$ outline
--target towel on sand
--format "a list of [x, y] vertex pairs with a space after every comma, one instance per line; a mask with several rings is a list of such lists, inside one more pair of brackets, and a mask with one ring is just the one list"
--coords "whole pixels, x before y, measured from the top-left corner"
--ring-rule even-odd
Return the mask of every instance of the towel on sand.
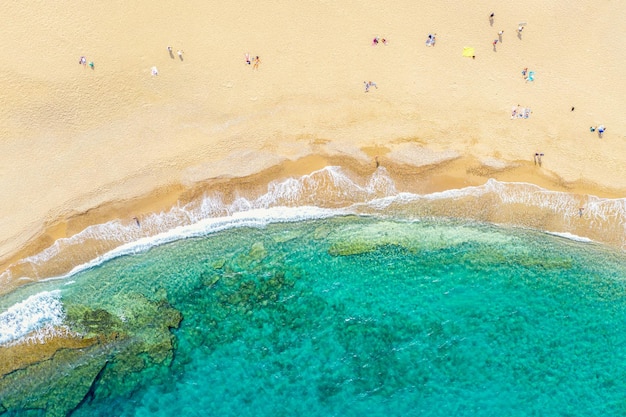
[[472, 47], [465, 47], [464, 46], [462, 55], [465, 57], [471, 57], [475, 56], [475, 49]]

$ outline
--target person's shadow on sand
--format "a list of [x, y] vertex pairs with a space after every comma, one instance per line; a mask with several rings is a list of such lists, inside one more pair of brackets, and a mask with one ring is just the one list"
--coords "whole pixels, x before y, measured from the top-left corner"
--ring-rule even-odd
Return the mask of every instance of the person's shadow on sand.
[[183, 54], [179, 54], [179, 57], [180, 61], [184, 61], [184, 59], [182, 55]]
[[175, 57], [172, 50], [169, 50], [169, 55], [171, 59], [175, 59]]

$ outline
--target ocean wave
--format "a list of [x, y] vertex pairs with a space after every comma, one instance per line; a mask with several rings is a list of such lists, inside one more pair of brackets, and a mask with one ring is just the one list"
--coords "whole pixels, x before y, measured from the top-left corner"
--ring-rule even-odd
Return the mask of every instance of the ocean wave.
[[586, 243], [593, 243], [593, 240], [592, 240], [588, 238], [575, 235], [570, 233], [564, 232], [556, 232], [546, 231], [545, 233], [559, 237], [560, 237], [571, 240]]
[[348, 211], [333, 209], [324, 209], [316, 207], [274, 207], [267, 209], [254, 209], [244, 212], [237, 212], [227, 217], [205, 219], [190, 225], [177, 227], [154, 236], [146, 237], [122, 245], [86, 263], [76, 266], [69, 272], [60, 276], [48, 278], [42, 281], [68, 278], [80, 272], [94, 267], [118, 257], [145, 252], [151, 248], [184, 239], [210, 235], [228, 229], [244, 227], [263, 227], [273, 223], [285, 223], [327, 218], [349, 213]]
[[[425, 194], [398, 192], [387, 171], [381, 167], [370, 177], [360, 183], [338, 167], [327, 167], [308, 175], [270, 183], [265, 193], [254, 199], [236, 196], [228, 203], [220, 193], [207, 193], [202, 198], [184, 205], [178, 204], [168, 211], [145, 216], [140, 222], [116, 220], [104, 224], [91, 226], [71, 237], [60, 239], [39, 254], [23, 259], [20, 263], [29, 265], [32, 276], [20, 275], [22, 281], [64, 279], [118, 257], [143, 252], [151, 248], [178, 240], [202, 236], [237, 227], [264, 227], [272, 223], [302, 221], [348, 215], [387, 217], [417, 221], [425, 217], [451, 217], [535, 228], [549, 234], [577, 241], [609, 243], [626, 248], [626, 199], [610, 199], [552, 191], [527, 183], [507, 183], [491, 179], [482, 185]], [[38, 342], [62, 332], [64, 315], [59, 291], [39, 293], [13, 305], [0, 315], [0, 345], [22, 342]], [[44, 266], [60, 259], [72, 266], [62, 273], [44, 276]], [[0, 273], [0, 283], [13, 279], [11, 269]]]
[[17, 341], [37, 342], [41, 342], [57, 333], [57, 328], [62, 327], [65, 316], [61, 300], [61, 293], [58, 289], [54, 291], [46, 291], [35, 294], [20, 302], [13, 305], [0, 314], [0, 346], [7, 345]]
[[274, 221], [296, 221], [349, 213], [364, 215], [376, 215], [413, 219], [442, 216], [521, 226], [575, 235], [622, 248], [626, 248], [626, 199], [610, 199], [547, 190], [530, 183], [510, 183], [489, 179], [486, 184], [425, 194], [398, 192], [395, 183], [386, 169], [380, 166], [369, 178], [356, 178], [337, 166], [329, 166], [310, 174], [269, 183], [266, 192], [254, 199], [236, 195], [227, 202], [223, 194], [209, 191], [197, 200], [173, 206], [170, 210], [145, 216], [139, 220], [115, 220], [102, 224], [90, 226], [71, 237], [58, 239], [55, 243], [38, 254], [22, 259], [0, 274], [0, 284], [19, 279], [38, 280], [72, 274], [110, 259], [174, 240], [243, 225], [262, 225]]

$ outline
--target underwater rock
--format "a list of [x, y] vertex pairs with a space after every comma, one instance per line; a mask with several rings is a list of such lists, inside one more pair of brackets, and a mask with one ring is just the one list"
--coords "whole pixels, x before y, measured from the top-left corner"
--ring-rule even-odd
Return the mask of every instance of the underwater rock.
[[211, 265], [213, 268], [214, 269], [222, 269], [224, 266], [226, 262], [226, 259], [218, 259], [220, 260], [215, 260], [215, 261], [211, 263]]
[[[67, 323], [72, 332], [84, 334], [83, 339], [58, 340], [56, 344], [32, 345], [34, 352], [28, 353], [40, 361], [24, 363], [18, 368], [0, 378], [0, 397], [7, 412], [22, 415], [28, 410], [39, 410], [47, 416], [64, 416], [82, 404], [107, 395], [125, 395], [133, 391], [138, 382], [132, 375], [152, 365], [171, 361], [175, 344], [175, 338], [170, 329], [179, 327], [182, 317], [181, 313], [172, 307], [166, 299], [152, 301], [140, 293], [120, 296], [116, 301], [123, 301], [126, 314], [124, 320], [102, 307], [91, 309], [82, 305], [67, 306]], [[106, 307], [118, 311], [119, 305]], [[124, 384], [111, 383], [122, 380]], [[161, 296], [165, 292], [156, 292]]]
[[251, 259], [252, 260], [258, 262], [262, 261], [267, 255], [267, 251], [264, 246], [262, 242], [257, 242], [253, 244], [251, 249], [248, 255]]
[[0, 358], [3, 358], [0, 362], [0, 378], [5, 375], [18, 369], [21, 369], [35, 363], [50, 359], [56, 352], [62, 349], [76, 349], [85, 348], [97, 343], [97, 339], [93, 338], [83, 338], [76, 336], [59, 336], [46, 340], [45, 343], [22, 343], [4, 347], [0, 347]]
[[7, 375], [0, 379], [0, 396], [7, 411], [21, 415], [27, 410], [45, 410], [45, 416], [64, 416], [80, 403], [92, 385], [96, 377], [105, 365], [104, 355], [98, 355], [100, 359], [95, 359], [91, 352], [99, 350], [93, 347], [83, 350], [60, 350], [49, 360], [35, 364]]
[[106, 336], [112, 333], [119, 333], [124, 331], [124, 327], [121, 320], [104, 309], [91, 310], [84, 306], [79, 306], [68, 309], [67, 315], [71, 328], [79, 333], [83, 334], [87, 337], [100, 336]]
[[370, 252], [376, 249], [375, 245], [368, 242], [363, 241], [359, 240], [353, 241], [342, 241], [332, 244], [328, 250], [329, 255], [334, 256], [346, 256], [362, 254]]

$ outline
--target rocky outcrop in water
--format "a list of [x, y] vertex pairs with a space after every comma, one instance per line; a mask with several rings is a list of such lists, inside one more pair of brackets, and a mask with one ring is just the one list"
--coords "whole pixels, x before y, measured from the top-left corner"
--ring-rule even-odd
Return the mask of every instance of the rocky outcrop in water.
[[[170, 363], [176, 341], [170, 329], [178, 327], [182, 319], [180, 312], [170, 306], [166, 298], [154, 302], [139, 294], [130, 294], [126, 296], [128, 316], [120, 318], [106, 308], [113, 310], [116, 306], [106, 306], [93, 309], [81, 305], [67, 306], [67, 321], [71, 330], [83, 337], [58, 337], [41, 344], [20, 345], [2, 348], [3, 358], [11, 357], [10, 366], [4, 366], [0, 382], [0, 414], [8, 412], [22, 414], [39, 410], [49, 416], [69, 416], [76, 407], [85, 405], [101, 396], [123, 395], [132, 390], [138, 381], [133, 379], [136, 372], [157, 364]], [[123, 385], [106, 383], [113, 379], [126, 381]], [[26, 353], [22, 358], [19, 353]]]

